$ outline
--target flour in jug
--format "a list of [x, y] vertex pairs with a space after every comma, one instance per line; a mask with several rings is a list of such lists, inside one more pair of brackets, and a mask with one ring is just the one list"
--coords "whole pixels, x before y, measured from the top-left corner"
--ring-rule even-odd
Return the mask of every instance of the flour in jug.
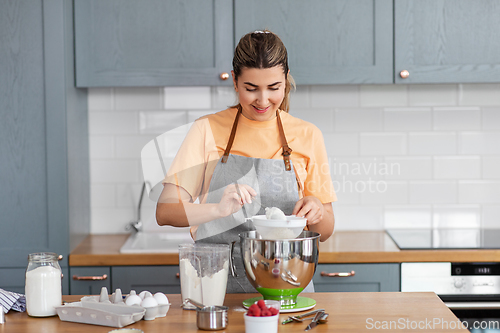
[[204, 276], [200, 278], [196, 269], [191, 263], [189, 259], [181, 259], [179, 264], [181, 279], [181, 289], [182, 299], [190, 298], [207, 306], [216, 305], [222, 306], [225, 298], [228, 274], [228, 262], [225, 262], [222, 269], [215, 273], [209, 276]]

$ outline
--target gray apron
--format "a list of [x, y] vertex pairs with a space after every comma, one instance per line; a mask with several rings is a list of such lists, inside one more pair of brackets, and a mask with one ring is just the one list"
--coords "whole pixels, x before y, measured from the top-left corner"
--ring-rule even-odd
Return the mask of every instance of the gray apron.
[[[196, 232], [196, 243], [230, 244], [231, 248], [232, 265], [234, 269], [230, 269], [227, 285], [227, 293], [242, 293], [257, 292], [250, 283], [246, 276], [241, 254], [239, 234], [246, 231], [255, 230], [252, 222], [246, 219], [256, 215], [265, 215], [265, 207], [278, 207], [287, 215], [291, 215], [294, 207], [299, 198], [298, 192], [299, 188], [296, 174], [289, 156], [291, 151], [287, 144], [278, 111], [277, 116], [278, 127], [283, 146], [283, 154], [284, 160], [253, 158], [229, 154], [234, 138], [239, 117], [241, 113], [241, 107], [239, 107], [224, 155], [218, 162], [212, 176], [207, 197], [206, 203], [219, 203], [226, 187], [231, 184], [247, 184], [257, 192], [257, 196], [252, 199], [252, 204], [246, 204], [237, 212], [226, 217], [210, 221], [199, 226]], [[304, 290], [304, 292], [314, 292], [312, 281]]]

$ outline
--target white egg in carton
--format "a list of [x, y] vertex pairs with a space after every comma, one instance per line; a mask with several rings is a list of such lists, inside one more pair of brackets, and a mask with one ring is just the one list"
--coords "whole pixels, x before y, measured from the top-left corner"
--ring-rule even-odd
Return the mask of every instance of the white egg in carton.
[[162, 292], [158, 292], [153, 295], [150, 291], [142, 291], [138, 296], [135, 290], [131, 290], [128, 296], [123, 299], [121, 289], [116, 289], [114, 293], [110, 296], [108, 296], [108, 292], [106, 287], [102, 287], [100, 296], [88, 296], [82, 297], [81, 302], [84, 303], [104, 303], [120, 305], [124, 305], [132, 307], [141, 307], [146, 310], [143, 319], [146, 320], [153, 320], [158, 317], [165, 317], [170, 307], [169, 301], [166, 295]]

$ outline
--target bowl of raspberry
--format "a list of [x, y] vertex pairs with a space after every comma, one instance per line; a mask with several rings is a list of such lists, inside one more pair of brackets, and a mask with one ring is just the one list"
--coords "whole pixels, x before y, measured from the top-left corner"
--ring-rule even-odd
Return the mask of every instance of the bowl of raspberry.
[[245, 327], [245, 333], [260, 333], [264, 332], [269, 333], [275, 333], [278, 331], [279, 315], [280, 305], [280, 301], [272, 300], [265, 300], [261, 299], [250, 306], [248, 310], [244, 315]]

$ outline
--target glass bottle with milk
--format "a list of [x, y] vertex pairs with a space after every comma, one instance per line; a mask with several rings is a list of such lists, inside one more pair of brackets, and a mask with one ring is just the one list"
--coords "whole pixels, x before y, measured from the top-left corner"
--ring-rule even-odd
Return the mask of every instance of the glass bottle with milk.
[[44, 317], [56, 315], [55, 307], [61, 305], [62, 301], [62, 271], [58, 263], [58, 256], [54, 253], [41, 252], [43, 253], [37, 253], [29, 254], [28, 259], [28, 266], [26, 272], [25, 288], [26, 304], [26, 309], [29, 316], [38, 317]]

